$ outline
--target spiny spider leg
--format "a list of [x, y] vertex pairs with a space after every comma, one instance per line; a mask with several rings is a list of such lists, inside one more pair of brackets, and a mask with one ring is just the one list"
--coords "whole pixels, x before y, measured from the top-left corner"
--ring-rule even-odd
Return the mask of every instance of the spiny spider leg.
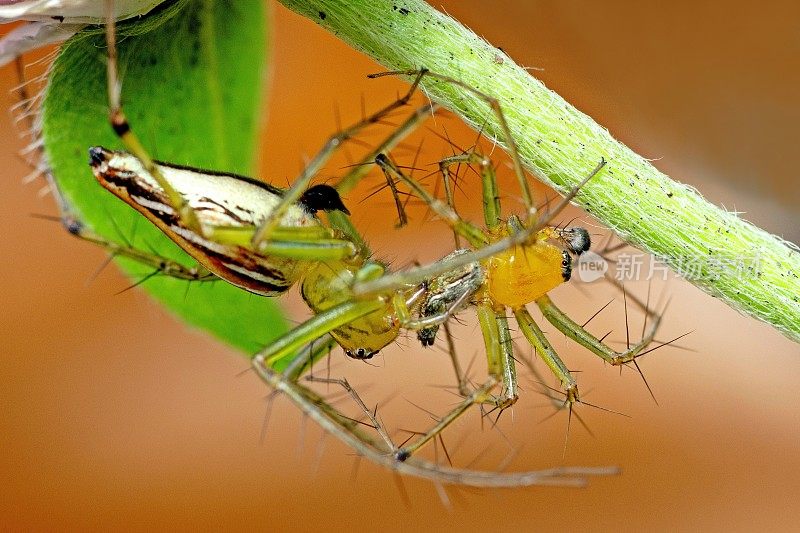
[[490, 159], [476, 152], [474, 148], [468, 152], [444, 158], [439, 163], [439, 168], [444, 180], [448, 206], [455, 210], [449, 167], [464, 163], [468, 165], [477, 165], [482, 184], [484, 222], [490, 231], [494, 230], [501, 222], [500, 196], [497, 187], [495, 170]]
[[351, 191], [358, 183], [371, 169], [376, 156], [382, 152], [386, 152], [392, 149], [415, 129], [425, 120], [434, 114], [440, 107], [434, 103], [428, 103], [417, 108], [408, 118], [373, 149], [364, 156], [359, 163], [355, 164], [353, 169], [344, 176], [336, 183], [335, 187], [343, 196]]
[[345, 141], [367, 126], [378, 122], [394, 110], [407, 105], [416, 90], [422, 76], [419, 75], [405, 95], [369, 116], [330, 137], [323, 147], [304, 169], [292, 185], [284, 194], [281, 202], [275, 207], [270, 215], [261, 225], [253, 236], [253, 247], [258, 250], [262, 243], [268, 239], [271, 233], [280, 223], [281, 218], [289, 207], [299, 200], [313, 178], [341, 145]]
[[308, 382], [338, 385], [344, 389], [344, 390], [353, 400], [370, 422], [371, 425], [383, 440], [385, 444], [391, 448], [396, 447], [381, 421], [377, 417], [377, 413], [369, 409], [361, 398], [357, 391], [352, 387], [346, 378], [322, 378], [311, 375], [307, 375], [304, 379]]
[[481, 302], [476, 306], [479, 323], [485, 347], [488, 365], [488, 374], [498, 383], [502, 385], [500, 396], [491, 398], [481, 403], [489, 403], [502, 410], [514, 404], [518, 397], [518, 387], [513, 350], [508, 322], [505, 316], [493, 308], [489, 302]]
[[377, 440], [363, 431], [358, 423], [340, 413], [312, 391], [267, 366], [263, 357], [257, 356], [253, 361], [254, 368], [259, 376], [274, 389], [284, 394], [307, 415], [325, 430], [347, 444], [362, 456], [386, 468], [401, 474], [423, 478], [434, 482], [482, 487], [516, 487], [538, 485], [573, 486], [585, 486], [585, 476], [618, 474], [618, 468], [566, 467], [516, 473], [487, 472], [446, 467], [418, 459], [398, 460], [397, 453], [403, 454], [402, 449], [389, 449], [382, 440]]
[[443, 322], [443, 327], [448, 347], [448, 353], [458, 384], [458, 391], [461, 396], [468, 396], [470, 392], [467, 386], [467, 377], [462, 368], [456, 352], [454, 338], [449, 325], [449, 321]]
[[[351, 191], [363, 177], [367, 175], [373, 167], [375, 158], [378, 154], [391, 149], [395, 146], [435, 112], [438, 107], [434, 104], [426, 104], [416, 109], [396, 130], [390, 134], [356, 164], [353, 169], [340, 179], [335, 186], [336, 190], [343, 195]], [[366, 259], [370, 253], [369, 248], [359, 233], [353, 225], [349, 217], [340, 211], [330, 211], [327, 216], [331, 226], [339, 230], [352, 242], [356, 244], [362, 257]], [[404, 211], [400, 208], [397, 215], [402, 218]]]
[[649, 332], [639, 342], [623, 351], [617, 352], [570, 318], [553, 303], [549, 297], [545, 295], [536, 301], [545, 318], [560, 331], [578, 343], [602, 358], [611, 365], [617, 366], [634, 361], [651, 342], [660, 324], [661, 316], [657, 314], [652, 322]]
[[536, 210], [533, 198], [518, 151], [517, 147], [500, 104], [498, 100], [461, 81], [451, 77], [433, 73], [424, 68], [419, 70], [406, 70], [385, 72], [369, 75], [373, 78], [398, 75], [405, 76], [416, 76], [415, 83], [419, 84], [424, 76], [463, 88], [484, 101], [495, 115], [500, 125], [501, 131], [504, 137], [503, 142], [505, 143], [512, 160], [515, 174], [518, 180], [523, 200], [526, 210], [526, 217], [529, 223], [536, 219]]
[[152, 267], [158, 273], [174, 278], [189, 281], [217, 281], [221, 279], [199, 264], [192, 267], [188, 267], [178, 262], [151, 252], [146, 252], [138, 248], [128, 245], [123, 245], [106, 239], [88, 230], [81, 222], [74, 218], [62, 217], [61, 220], [68, 232], [78, 238], [103, 248], [113, 257], [124, 257], [135, 261], [140, 264]]
[[524, 336], [535, 349], [536, 352], [553, 373], [560, 381], [568, 402], [578, 401], [578, 391], [576, 381], [564, 363], [555, 351], [550, 343], [544, 334], [525, 307], [521, 307], [513, 311], [517, 322]]
[[434, 197], [415, 180], [410, 178], [397, 167], [385, 154], [381, 153], [375, 159], [376, 164], [384, 171], [390, 179], [397, 179], [408, 185], [417, 196], [458, 233], [469, 241], [472, 246], [479, 247], [487, 243], [486, 238], [482, 230], [473, 224], [461, 218], [455, 211], [442, 201]]
[[164, 176], [156, 163], [151, 157], [131, 128], [123, 109], [121, 98], [122, 85], [118, 75], [118, 57], [116, 39], [116, 27], [114, 16], [114, 0], [106, 0], [106, 38], [108, 62], [107, 75], [107, 87], [109, 106], [109, 119], [113, 130], [123, 143], [128, 151], [138, 159], [144, 168], [156, 181], [163, 190], [179, 217], [183, 225], [198, 234], [206, 236], [206, 229], [200, 221], [195, 210], [191, 207], [183, 196]]

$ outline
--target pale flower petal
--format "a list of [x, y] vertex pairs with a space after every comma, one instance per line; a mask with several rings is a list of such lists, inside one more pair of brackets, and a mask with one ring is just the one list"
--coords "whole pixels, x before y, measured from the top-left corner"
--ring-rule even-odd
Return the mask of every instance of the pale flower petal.
[[70, 37], [84, 26], [83, 24], [67, 24], [44, 22], [32, 22], [16, 28], [0, 39], [0, 66], [5, 65], [19, 56], [36, 48], [65, 40]]
[[[17, 20], [55, 20], [70, 23], [100, 23], [105, 17], [105, 2], [97, 0], [0, 0], [0, 22], [6, 22]], [[116, 0], [114, 3], [115, 19], [120, 20], [147, 13], [164, 0]]]
[[[39, 47], [59, 42], [68, 38], [88, 23], [102, 23], [105, 19], [105, 2], [98, 0], [0, 0], [0, 23], [22, 20], [35, 21], [15, 29], [0, 39], [0, 66], [5, 65], [19, 55]], [[115, 0], [114, 5], [115, 19], [120, 20], [146, 14], [164, 0]]]

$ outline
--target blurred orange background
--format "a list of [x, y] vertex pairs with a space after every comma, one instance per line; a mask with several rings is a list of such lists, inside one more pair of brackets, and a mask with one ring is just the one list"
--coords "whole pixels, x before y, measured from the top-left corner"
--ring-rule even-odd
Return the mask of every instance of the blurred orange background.
[[[55, 213], [51, 198], [37, 195], [42, 182], [21, 185], [29, 170], [15, 154], [23, 147], [7, 115], [3, 117], [2, 246], [7, 258], [0, 266], [3, 350], [0, 425], [3, 529], [174, 528], [259, 528], [309, 530], [413, 529], [482, 530], [498, 526], [557, 529], [770, 529], [797, 527], [800, 484], [800, 346], [677, 279], [657, 288], [673, 298], [659, 338], [665, 340], [692, 330], [680, 343], [694, 351], [663, 348], [640, 362], [660, 404], [654, 404], [637, 375], [609, 368], [557, 334], [550, 339], [578, 375], [587, 401], [630, 415], [630, 419], [581, 406], [579, 411], [595, 436], [573, 421], [565, 462], [571, 465], [620, 465], [623, 475], [593, 481], [587, 489], [449, 490], [449, 509], [430, 483], [404, 478], [407, 501], [392, 475], [364, 462], [355, 474], [351, 452], [303, 421], [285, 400], [275, 403], [264, 443], [260, 439], [266, 389], [251, 375], [238, 376], [248, 365], [243, 357], [176, 322], [138, 290], [114, 295], [129, 283], [110, 268], [90, 282], [105, 253], [68, 237], [56, 224], [30, 218], [30, 213]], [[800, 109], [800, 7], [795, 3], [674, 3], [659, 9], [636, 2], [487, 2], [441, 1], [442, 8], [533, 71], [548, 85], [675, 178], [695, 186], [711, 200], [792, 241], [799, 242], [796, 146]], [[365, 75], [382, 69], [309, 22], [274, 4], [272, 83], [258, 175], [284, 184], [335, 128], [334, 105], [347, 121], [358, 117], [362, 93], [370, 110], [392, 99], [402, 83], [365, 80]], [[396, 416], [426, 421], [407, 399], [443, 411], [454, 400], [429, 386], [452, 381], [446, 359], [440, 352], [420, 351], [410, 339], [388, 350], [373, 368], [333, 355], [334, 372], [370, 385], [364, 392], [372, 404], [400, 391], [388, 409]], [[560, 464], [566, 420], [563, 413], [543, 422], [550, 412], [543, 397], [531, 390], [500, 426], [518, 452], [508, 469], [538, 469]], [[392, 232], [389, 200], [352, 198], [347, 202], [378, 255], [401, 264], [440, 257], [452, 249], [446, 232], [431, 236], [418, 225]], [[471, 416], [446, 434], [457, 464], [466, 464], [489, 443], [491, 453], [478, 466], [495, 467], [510, 450], [503, 437]], [[590, 316], [615, 294], [608, 286], [561, 287], [553, 296], [577, 318]], [[611, 306], [593, 326], [595, 333], [614, 329], [611, 339], [625, 340], [621, 305]], [[458, 329], [459, 349], [466, 361], [482, 349], [472, 320]], [[2, 70], [2, 107], [13, 104], [14, 69]], [[286, 299], [293, 317], [304, 316], [296, 297]], [[642, 296], [647, 284], [631, 289]]]

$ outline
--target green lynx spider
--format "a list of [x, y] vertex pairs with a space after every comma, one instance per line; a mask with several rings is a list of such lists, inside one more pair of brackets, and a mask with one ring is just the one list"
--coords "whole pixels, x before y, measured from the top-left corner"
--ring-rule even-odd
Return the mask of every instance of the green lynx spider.
[[[369, 251], [343, 214], [346, 210], [332, 187], [307, 186], [332, 153], [349, 136], [407, 102], [423, 75], [451, 84], [460, 82], [423, 71], [415, 72], [416, 80], [405, 97], [331, 138], [288, 191], [281, 191], [238, 176], [155, 163], [130, 129], [122, 109], [116, 69], [115, 25], [109, 20], [107, 31], [109, 57], [108, 84], [111, 124], [130, 153], [111, 152], [95, 146], [89, 151], [94, 173], [105, 186], [151, 220], [202, 264], [201, 269], [187, 269], [146, 253], [100, 241], [74, 223], [73, 232], [118, 252], [157, 266], [167, 273], [194, 279], [214, 274], [253, 292], [273, 296], [299, 281], [305, 298], [316, 315], [257, 354], [252, 361], [257, 372], [273, 388], [286, 394], [313, 419], [365, 456], [396, 471], [442, 482], [484, 486], [513, 486], [577, 481], [569, 476], [608, 473], [609, 469], [562, 469], [512, 474], [470, 471], [444, 467], [409, 457], [470, 407], [483, 402], [505, 407], [516, 400], [516, 378], [503, 305], [512, 305], [525, 334], [565, 386], [569, 405], [578, 400], [576, 383], [521, 305], [507, 304], [500, 299], [478, 307], [490, 365], [490, 379], [466, 395], [462, 403], [410, 446], [397, 447], [375, 417], [364, 409], [378, 436], [369, 434], [297, 381], [312, 362], [330, 349], [332, 341], [325, 335], [330, 332], [350, 356], [366, 359], [395, 338], [400, 327], [428, 331], [477, 298], [477, 293], [508, 274], [488, 276], [479, 284], [466, 287], [439, 312], [419, 308], [421, 302], [441, 293], [436, 287], [474, 265], [522, 250], [552, 250], [548, 239], [560, 240], [570, 252], [579, 253], [584, 245], [575, 246], [572, 234], [546, 226], [552, 215], [536, 219], [532, 199], [511, 135], [505, 133], [528, 212], [526, 221], [514, 217], [501, 225], [493, 172], [482, 171], [484, 198], [495, 198], [486, 205], [487, 233], [461, 219], [450, 206], [430, 196], [382, 153], [434, 109], [433, 105], [422, 107], [377, 150], [377, 163], [390, 178], [405, 183], [475, 248], [427, 266], [389, 275], [382, 264], [368, 260]], [[549, 320], [563, 331], [614, 364], [630, 363], [652, 338], [652, 333], [626, 352], [616, 353], [563, 315], [542, 293], [535, 298]], [[554, 264], [550, 253], [543, 264], [563, 277], [565, 255], [559, 250]], [[487, 102], [502, 122], [504, 117], [496, 100], [470, 89]], [[321, 225], [314, 213], [329, 210], [330, 228]], [[359, 169], [340, 181], [340, 191], [351, 186]], [[282, 372], [274, 370], [275, 364], [291, 360]], [[587, 179], [603, 169], [602, 161]], [[500, 384], [500, 397], [491, 393]], [[553, 213], [576, 194], [576, 189]]]

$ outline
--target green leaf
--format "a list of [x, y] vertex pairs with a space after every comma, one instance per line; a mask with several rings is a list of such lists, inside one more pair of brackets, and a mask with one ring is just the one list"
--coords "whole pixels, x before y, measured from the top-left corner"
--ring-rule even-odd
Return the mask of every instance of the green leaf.
[[[266, 68], [266, 33], [263, 0], [183, 0], [170, 3], [147, 17], [119, 27], [120, 74], [123, 88], [123, 103], [131, 125], [153, 157], [173, 163], [251, 175]], [[156, 228], [96, 183], [89, 168], [87, 150], [95, 144], [114, 149], [123, 149], [108, 123], [106, 84], [106, 51], [103, 28], [90, 28], [66, 42], [52, 68], [44, 100], [42, 129], [47, 157], [59, 186], [81, 220], [96, 232], [113, 241], [130, 240], [136, 246], [193, 266], [194, 262]], [[187, 322], [208, 331], [228, 343], [249, 353], [287, 329], [272, 300], [247, 293], [224, 282], [192, 283], [156, 275], [140, 285]], [[145, 267], [127, 260], [118, 261], [135, 281], [150, 273]]]

